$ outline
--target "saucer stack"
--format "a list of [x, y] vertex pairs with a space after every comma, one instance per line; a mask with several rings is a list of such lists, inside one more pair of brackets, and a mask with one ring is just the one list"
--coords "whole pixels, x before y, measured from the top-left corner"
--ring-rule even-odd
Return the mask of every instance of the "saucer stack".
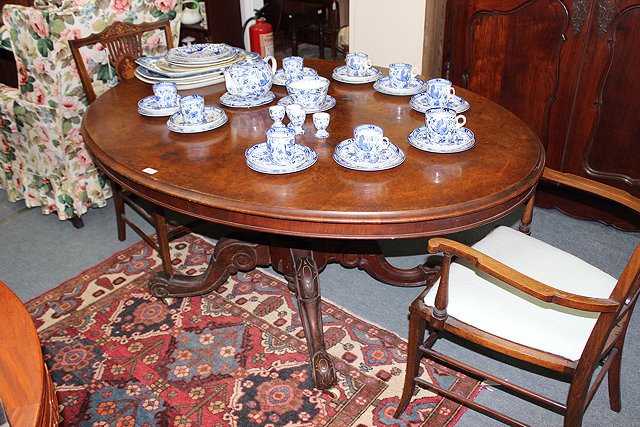
[[340, 82], [354, 84], [361, 84], [374, 82], [383, 76], [383, 74], [378, 68], [372, 67], [367, 70], [365, 75], [361, 76], [350, 76], [347, 71], [347, 66], [341, 66], [334, 69], [332, 76], [333, 79]]
[[297, 172], [310, 167], [317, 161], [318, 157], [317, 153], [312, 149], [306, 146], [297, 143], [293, 145], [293, 158], [290, 164], [284, 165], [275, 164], [272, 160], [267, 147], [267, 142], [263, 142], [252, 146], [245, 152], [247, 166], [255, 171], [267, 174], [284, 174]]
[[374, 162], [370, 162], [360, 159], [359, 152], [354, 137], [340, 142], [336, 147], [333, 155], [334, 161], [345, 168], [362, 171], [376, 171], [390, 169], [398, 166], [404, 162], [406, 155], [397, 145], [390, 143], [388, 148], [380, 151], [379, 158]]
[[135, 61], [139, 66], [135, 72], [136, 78], [151, 84], [161, 81], [171, 81], [176, 83], [178, 90], [183, 90], [203, 87], [224, 81], [221, 69], [246, 57], [247, 52], [241, 49], [222, 44], [197, 44], [171, 49], [166, 55], [155, 57], [140, 57]]
[[228, 118], [225, 112], [220, 107], [204, 106], [204, 122], [199, 124], [186, 124], [180, 111], [177, 112], [171, 116], [167, 122], [167, 128], [173, 132], [182, 133], [198, 133], [218, 128], [227, 122]]

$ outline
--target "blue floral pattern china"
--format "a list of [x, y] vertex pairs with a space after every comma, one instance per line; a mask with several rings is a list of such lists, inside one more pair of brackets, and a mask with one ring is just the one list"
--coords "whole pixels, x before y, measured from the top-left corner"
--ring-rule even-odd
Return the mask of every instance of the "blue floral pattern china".
[[233, 51], [229, 45], [221, 43], [202, 43], [200, 44], [194, 44], [171, 49], [167, 54], [167, 60], [174, 63], [195, 64], [207, 64], [212, 62], [229, 56]]
[[[325, 101], [319, 108], [315, 109], [305, 109], [305, 113], [312, 113], [324, 111], [328, 110], [332, 108], [337, 104], [335, 98], [329, 95], [326, 95]], [[291, 96], [285, 96], [278, 101], [278, 105], [282, 105], [285, 106], [290, 105], [295, 103]]]
[[456, 153], [468, 150], [475, 145], [475, 138], [473, 132], [465, 127], [459, 128], [456, 132], [453, 143], [445, 145], [436, 144], [432, 143], [428, 140], [426, 126], [421, 126], [410, 133], [408, 137], [409, 143], [416, 148], [424, 151], [436, 153]]
[[239, 108], [249, 108], [267, 104], [271, 102], [275, 99], [275, 94], [270, 91], [263, 96], [263, 97], [255, 99], [249, 99], [236, 95], [231, 94], [227, 92], [220, 97], [220, 103], [228, 107]]
[[361, 76], [349, 76], [348, 73], [347, 66], [340, 66], [333, 70], [332, 78], [337, 81], [344, 83], [355, 84], [362, 84], [374, 82], [383, 76], [383, 74], [378, 68], [372, 67], [368, 69], [365, 75]]
[[[179, 111], [180, 109], [178, 102], [174, 107], [164, 108], [158, 107], [158, 100], [156, 96], [152, 95], [141, 99], [138, 103], [138, 112], [143, 115], [147, 116], [156, 117], [170, 116]], [[177, 100], [181, 99], [181, 95], [177, 95]]]
[[[273, 85], [285, 86], [287, 79], [283, 69], [278, 69], [273, 77]], [[315, 69], [307, 67], [303, 67], [303, 76], [316, 76], [317, 72]]]
[[[413, 96], [410, 101], [410, 106], [415, 110], [424, 113], [428, 108], [432, 108], [428, 104], [429, 95], [425, 92], [421, 92]], [[468, 110], [470, 108], [470, 104], [464, 99], [456, 95], [452, 95], [448, 101], [446, 105], [447, 108], [450, 108], [456, 111], [456, 113], [461, 113]]]
[[276, 62], [274, 58], [270, 56], [264, 59], [258, 55], [252, 55], [247, 57], [242, 61], [236, 62], [227, 68], [223, 69], [227, 91], [232, 95], [240, 96], [242, 98], [254, 100], [264, 98], [271, 88], [273, 76], [276, 71]]
[[316, 162], [318, 157], [316, 152], [310, 148], [300, 144], [294, 144], [293, 149], [293, 159], [290, 164], [282, 166], [274, 163], [268, 150], [266, 142], [262, 142], [251, 147], [246, 150], [245, 154], [248, 167], [258, 172], [269, 174], [284, 174], [297, 172], [310, 167]]
[[334, 151], [333, 158], [338, 164], [346, 168], [362, 171], [376, 171], [390, 169], [399, 165], [405, 160], [406, 156], [404, 152], [393, 143], [389, 143], [388, 148], [380, 151], [378, 161], [374, 163], [360, 160], [359, 148], [357, 148], [355, 140], [352, 138], [339, 142]]
[[379, 79], [374, 83], [373, 88], [377, 91], [384, 94], [402, 96], [414, 95], [418, 93], [423, 91], [425, 87], [425, 82], [421, 79], [417, 77], [410, 78], [407, 88], [395, 88], [391, 86], [390, 78], [387, 76]]
[[221, 108], [210, 106], [205, 106], [205, 110], [204, 113], [205, 119], [202, 124], [190, 125], [186, 124], [180, 112], [173, 114], [167, 122], [168, 129], [174, 132], [181, 133], [198, 133], [218, 128], [227, 122], [228, 118], [225, 112]]

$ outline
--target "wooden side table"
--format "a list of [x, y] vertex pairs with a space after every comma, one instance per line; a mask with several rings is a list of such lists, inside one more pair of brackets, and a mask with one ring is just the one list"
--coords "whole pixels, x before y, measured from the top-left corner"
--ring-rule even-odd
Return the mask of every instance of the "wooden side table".
[[59, 422], [58, 404], [53, 383], [42, 357], [41, 345], [34, 325], [25, 306], [19, 299], [4, 283], [0, 282], [0, 310], [3, 314], [3, 321], [0, 327], [0, 396], [9, 421], [13, 427], [50, 426], [57, 426]]

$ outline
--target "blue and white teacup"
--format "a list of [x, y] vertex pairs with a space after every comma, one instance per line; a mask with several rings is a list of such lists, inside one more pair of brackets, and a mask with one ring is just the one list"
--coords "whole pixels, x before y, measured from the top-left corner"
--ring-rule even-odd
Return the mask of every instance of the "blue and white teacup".
[[282, 59], [284, 73], [286, 80], [294, 78], [301, 78], [303, 75], [303, 58], [298, 56], [290, 56]]
[[452, 109], [444, 107], [434, 107], [426, 110], [425, 114], [426, 136], [428, 143], [440, 145], [450, 145], [456, 143], [456, 132], [466, 124], [466, 117], [463, 115], [456, 115], [456, 111]]
[[318, 110], [325, 102], [330, 80], [320, 76], [304, 76], [303, 78], [290, 80], [286, 82], [286, 88], [294, 103], [298, 104], [305, 110]]
[[410, 64], [406, 63], [393, 63], [389, 65], [389, 78], [390, 84], [392, 88], [400, 89], [408, 87], [411, 79], [415, 77], [418, 73], [418, 69]]
[[351, 52], [353, 53], [348, 53], [345, 59], [347, 68], [347, 75], [351, 77], [359, 77], [366, 76], [371, 68], [372, 64], [371, 60], [368, 59], [368, 55], [364, 53], [356, 52]]
[[175, 82], [162, 81], [154, 84], [153, 89], [154, 94], [157, 100], [157, 108], [168, 108], [175, 107], [178, 99], [177, 94], [177, 87]]
[[435, 78], [427, 81], [426, 85], [427, 103], [427, 107], [444, 107], [448, 106], [452, 96], [455, 94], [455, 90], [452, 86], [451, 81], [441, 78]]
[[180, 108], [184, 124], [187, 125], [194, 125], [203, 124], [205, 121], [204, 109], [205, 109], [204, 97], [200, 95], [190, 95], [180, 98]]
[[277, 127], [268, 129], [266, 133], [267, 139], [267, 150], [273, 163], [277, 165], [288, 165], [293, 162], [294, 156], [295, 133], [293, 129], [286, 127]]
[[390, 142], [388, 138], [383, 136], [384, 132], [382, 128], [379, 126], [371, 124], [364, 124], [354, 127], [354, 138], [356, 149], [356, 160], [372, 163], [375, 163], [379, 161], [381, 151], [389, 148]]

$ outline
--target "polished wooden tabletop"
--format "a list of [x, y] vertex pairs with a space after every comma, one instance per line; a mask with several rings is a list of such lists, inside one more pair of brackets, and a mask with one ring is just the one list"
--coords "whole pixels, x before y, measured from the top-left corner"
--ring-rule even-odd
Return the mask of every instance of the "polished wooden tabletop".
[[[277, 100], [261, 107], [245, 109], [223, 107], [218, 101], [226, 91], [224, 83], [179, 93], [204, 95], [206, 104], [222, 107], [230, 119], [221, 128], [197, 134], [181, 134], [168, 131], [165, 117], [146, 117], [137, 113], [137, 101], [152, 94], [152, 86], [133, 78], [109, 90], [90, 105], [84, 117], [82, 131], [88, 148], [109, 176], [133, 191], [163, 206], [216, 222], [247, 229], [297, 236], [360, 239], [426, 236], [467, 229], [502, 216], [521, 204], [532, 192], [544, 166], [544, 150], [539, 140], [523, 122], [505, 109], [481, 96], [457, 87], [457, 94], [469, 102], [471, 107], [465, 114], [468, 128], [475, 133], [476, 145], [468, 151], [452, 154], [428, 153], [412, 147], [407, 140], [409, 133], [424, 123], [424, 114], [409, 107], [410, 96], [393, 96], [375, 92], [372, 83], [359, 85], [341, 83], [331, 79], [329, 94], [338, 101], [330, 111], [329, 139], [316, 139], [310, 114], [305, 123], [306, 133], [295, 140], [317, 151], [318, 161], [308, 169], [290, 174], [272, 175], [255, 172], [245, 164], [245, 150], [255, 144], [266, 141], [265, 132], [272, 125], [267, 108], [288, 94], [283, 86], [272, 86]], [[370, 122], [384, 128], [386, 136], [406, 153], [406, 161], [393, 169], [371, 172], [351, 170], [338, 165], [332, 158], [335, 145], [352, 136], [353, 127]], [[320, 75], [330, 78], [333, 69], [344, 62], [305, 59], [305, 65], [317, 69]], [[158, 170], [155, 174], [144, 173], [147, 168]]]

